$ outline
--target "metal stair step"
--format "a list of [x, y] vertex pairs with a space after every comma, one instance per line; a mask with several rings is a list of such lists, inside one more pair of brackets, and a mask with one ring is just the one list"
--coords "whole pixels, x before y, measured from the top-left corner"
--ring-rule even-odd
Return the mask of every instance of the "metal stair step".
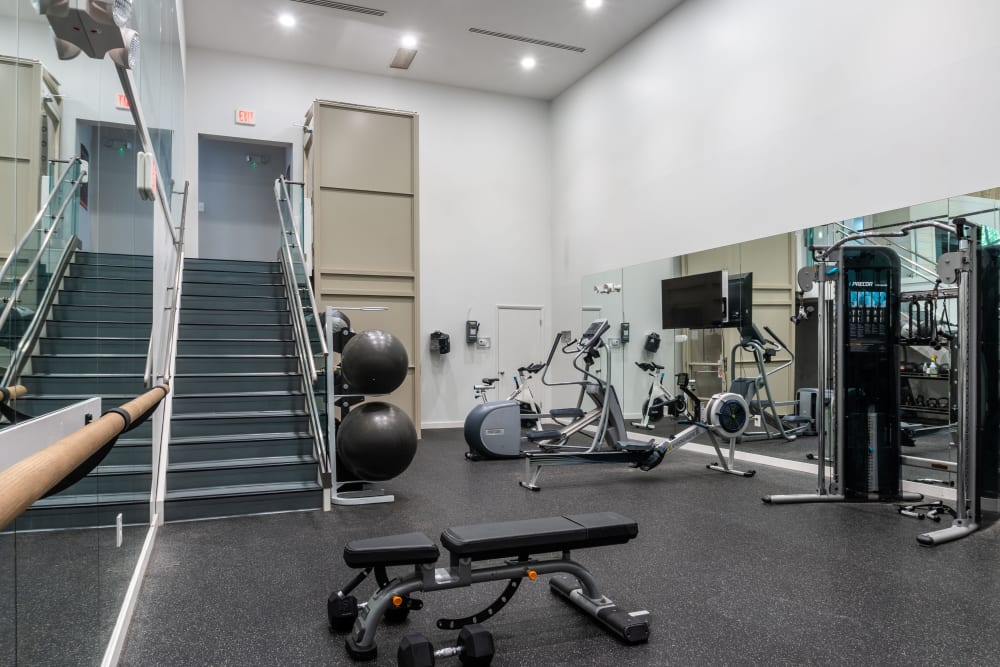
[[182, 292], [181, 301], [182, 308], [226, 310], [249, 310], [288, 311], [288, 300], [283, 296], [278, 297], [270, 296], [235, 296], [223, 297], [211, 295], [190, 294]]
[[297, 356], [289, 354], [205, 355], [177, 355], [176, 362], [176, 373], [185, 374], [194, 372], [215, 373], [247, 372], [251, 370], [255, 372], [297, 372], [299, 367]]
[[292, 339], [293, 331], [291, 324], [278, 325], [272, 324], [186, 324], [182, 322], [178, 326], [180, 339], [217, 339], [221, 338], [232, 339], [271, 339]]
[[132, 336], [104, 337], [105, 338], [74, 336], [58, 337], [47, 335], [40, 338], [37, 349], [43, 354], [49, 355], [72, 354], [139, 354], [146, 355], [149, 347], [149, 338], [140, 338]]
[[241, 435], [246, 434], [300, 432], [308, 431], [308, 415], [303, 411], [269, 411], [218, 413], [196, 413], [173, 415], [171, 421], [171, 430], [172, 438], [193, 436], [198, 437], [225, 435]]
[[74, 262], [78, 264], [91, 264], [121, 266], [142, 267], [152, 267], [152, 256], [148, 255], [133, 255], [113, 253], [106, 253], [83, 251], [77, 251], [74, 255]]
[[58, 338], [67, 337], [133, 338], [145, 338], [148, 345], [151, 330], [151, 323], [144, 323], [93, 321], [76, 321], [66, 320], [62, 321], [50, 320], [45, 324], [44, 331], [46, 336]]
[[115, 525], [118, 514], [122, 515], [123, 523], [128, 525], [139, 524], [148, 525], [150, 518], [150, 492], [148, 488], [143, 492], [104, 493], [96, 494], [58, 495], [38, 501], [16, 519], [13, 525], [15, 531], [41, 530], [109, 526]]
[[171, 437], [170, 466], [230, 459], [278, 456], [293, 456], [304, 457], [311, 456], [314, 448], [311, 436], [308, 432], [291, 432], [287, 433], [251, 434], [236, 437], [225, 435], [205, 437]]
[[68, 276], [73, 277], [123, 278], [147, 280], [152, 280], [152, 268], [141, 266], [128, 266], [92, 263], [71, 263], [68, 269]]
[[50, 497], [57, 498], [63, 495], [74, 496], [94, 495], [101, 497], [109, 494], [132, 493], [145, 493], [148, 499], [152, 483], [151, 464], [143, 465], [101, 465], [84, 478], [62, 492]]
[[[68, 394], [99, 396], [106, 394], [118, 394], [131, 395], [128, 401], [145, 391], [142, 374], [117, 375], [109, 374], [41, 374], [34, 373], [21, 376], [21, 381], [33, 396]], [[117, 406], [109, 404], [108, 408]]]
[[315, 460], [310, 457], [263, 457], [251, 459], [231, 459], [227, 461], [219, 461], [192, 463], [169, 467], [167, 474], [167, 492], [218, 487], [315, 481], [317, 474], [317, 466]]
[[287, 310], [283, 311], [277, 310], [219, 310], [186, 308], [182, 307], [180, 314], [180, 321], [181, 325], [190, 324], [215, 325], [224, 324], [262, 324], [287, 325], [291, 324], [290, 314]]
[[52, 319], [58, 321], [76, 321], [87, 322], [91, 321], [110, 322], [125, 322], [149, 324], [152, 322], [152, 310], [148, 307], [139, 307], [127, 305], [73, 305], [55, 304], [52, 309]]
[[286, 297], [285, 285], [279, 284], [228, 284], [197, 282], [189, 283], [185, 281], [182, 287], [182, 300], [189, 295], [213, 296], [218, 297]]
[[212, 412], [259, 411], [277, 410], [296, 411], [303, 411], [305, 407], [305, 394], [300, 391], [283, 391], [281, 392], [260, 392], [229, 394], [175, 394], [173, 401], [173, 414], [177, 415]]
[[185, 258], [185, 271], [190, 270], [220, 271], [231, 272], [274, 273], [280, 272], [280, 264], [276, 262], [253, 261], [209, 258]]
[[167, 521], [175, 521], [282, 511], [317, 509], [322, 508], [322, 490], [317, 482], [296, 481], [282, 483], [237, 485], [218, 487], [168, 490], [165, 511]]
[[286, 355], [295, 354], [295, 345], [293, 340], [290, 338], [263, 339], [199, 339], [195, 338], [179, 339], [177, 345], [178, 355], [184, 356], [191, 355], [221, 355], [225, 354], [236, 355], [243, 354]]
[[98, 292], [70, 290], [63, 289], [57, 294], [57, 303], [61, 305], [96, 306], [110, 305], [115, 306], [130, 306], [141, 308], [152, 309], [152, 293], [139, 294], [135, 293], [119, 293], [103, 291]]
[[185, 266], [183, 281], [185, 290], [188, 284], [202, 283], [221, 284], [272, 285], [283, 285], [284, 278], [280, 271], [276, 272], [236, 271], [193, 268]]
[[174, 387], [177, 395], [202, 394], [229, 394], [250, 392], [302, 391], [302, 377], [297, 373], [259, 373], [246, 373], [183, 374], [175, 374], [174, 379]]
[[152, 281], [141, 279], [114, 278], [80, 277], [66, 276], [63, 281], [62, 289], [78, 291], [148, 294], [152, 294]]
[[94, 374], [98, 373], [121, 374], [143, 374], [146, 361], [146, 355], [134, 354], [37, 354], [31, 357], [30, 365], [31, 373], [45, 374], [60, 373]]

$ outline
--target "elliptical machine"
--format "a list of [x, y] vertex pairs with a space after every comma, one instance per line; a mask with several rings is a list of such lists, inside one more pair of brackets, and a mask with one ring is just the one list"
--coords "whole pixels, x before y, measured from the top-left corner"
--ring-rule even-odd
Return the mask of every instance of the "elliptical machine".
[[[813, 420], [803, 416], [778, 414], [779, 403], [774, 400], [769, 381], [769, 377], [792, 366], [795, 358], [793, 353], [768, 326], [763, 327], [771, 339], [766, 338], [752, 321], [748, 327], [741, 327], [741, 340], [731, 349], [731, 382], [730, 391], [741, 395], [746, 399], [753, 416], [759, 416], [763, 430], [744, 432], [740, 440], [766, 440], [780, 437], [790, 441], [811, 428]], [[756, 377], [737, 377], [737, 350], [749, 351], [753, 357], [757, 373]], [[790, 357], [768, 371], [767, 365], [782, 351]], [[780, 405], [795, 404], [791, 402]]]
[[[547, 374], [562, 338], [560, 333], [554, 339], [545, 363], [536, 365], [539, 370], [544, 369], [541, 379], [546, 386], [561, 386], [578, 385], [580, 389], [576, 407], [560, 408], [532, 414], [533, 424], [526, 424], [520, 401], [513, 399], [485, 403], [475, 407], [465, 418], [464, 433], [469, 449], [465, 456], [470, 460], [519, 458], [523, 456], [522, 445], [540, 448], [546, 451], [556, 451], [564, 449], [586, 450], [589, 446], [568, 444], [570, 438], [598, 421], [608, 400], [612, 400], [619, 416], [621, 412], [615, 394], [607, 392], [602, 383], [590, 381], [587, 377], [596, 377], [588, 372], [600, 355], [595, 339], [584, 336], [563, 346], [561, 351], [566, 354], [574, 354], [577, 361], [581, 359], [585, 367], [578, 369], [585, 375], [581, 381], [553, 382], [547, 381]], [[556, 427], [542, 428], [541, 419], [555, 421]], [[583, 403], [588, 397], [595, 407], [584, 412]], [[522, 434], [519, 427], [532, 426], [534, 429]], [[620, 433], [624, 436], [624, 421], [622, 417]]]
[[[645, 471], [652, 470], [661, 463], [666, 454], [686, 445], [703, 433], [708, 433], [719, 459], [718, 463], [706, 466], [710, 469], [746, 477], [754, 476], [754, 471], [741, 471], [733, 469], [736, 440], [746, 428], [749, 411], [745, 398], [733, 393], [722, 393], [712, 396], [705, 411], [705, 422], [696, 417], [684, 431], [658, 442], [654, 439], [644, 442], [629, 440], [617, 395], [610, 383], [590, 371], [590, 365], [580, 366], [606, 346], [602, 337], [611, 328], [607, 319], [599, 319], [592, 322], [580, 338], [572, 365], [585, 376], [582, 383], [593, 386], [593, 393], [603, 398], [599, 419], [589, 447], [582, 451], [530, 451], [525, 453], [525, 475], [519, 485], [534, 491], [539, 491], [538, 480], [543, 467], [565, 465], [600, 463], [625, 463]], [[723, 456], [716, 436], [729, 438], [729, 457]], [[607, 366], [604, 370], [611, 377], [611, 355], [608, 355]], [[543, 380], [549, 386], [577, 384], [582, 382], [550, 383]], [[484, 422], [479, 425], [489, 430], [490, 425]]]

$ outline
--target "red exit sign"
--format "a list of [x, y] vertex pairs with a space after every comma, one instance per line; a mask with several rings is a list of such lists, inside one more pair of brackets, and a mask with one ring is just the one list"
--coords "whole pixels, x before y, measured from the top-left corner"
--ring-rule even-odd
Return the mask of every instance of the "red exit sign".
[[255, 125], [255, 111], [244, 109], [237, 109], [235, 113], [237, 124], [248, 125]]
[[128, 97], [123, 93], [118, 93], [116, 99], [116, 107], [119, 109], [124, 109], [126, 110], [130, 108]]

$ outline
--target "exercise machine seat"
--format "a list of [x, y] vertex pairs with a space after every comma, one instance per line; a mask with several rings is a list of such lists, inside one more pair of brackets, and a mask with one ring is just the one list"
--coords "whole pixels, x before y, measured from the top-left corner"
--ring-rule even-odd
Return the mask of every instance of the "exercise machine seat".
[[347, 544], [344, 549], [344, 560], [349, 567], [358, 568], [412, 564], [433, 563], [437, 561], [439, 556], [439, 549], [427, 536], [419, 532], [353, 541]]
[[638, 535], [638, 527], [635, 521], [613, 512], [571, 515], [447, 528], [441, 535], [441, 543], [455, 557], [482, 560], [510, 557], [527, 557], [537, 553], [567, 551], [583, 548], [627, 543]]

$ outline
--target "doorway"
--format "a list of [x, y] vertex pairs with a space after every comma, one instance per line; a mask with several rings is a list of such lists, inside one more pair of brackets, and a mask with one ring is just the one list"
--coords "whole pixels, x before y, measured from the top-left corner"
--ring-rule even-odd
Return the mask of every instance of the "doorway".
[[[142, 199], [136, 187], [137, 178], [136, 154], [143, 149], [134, 126], [103, 122], [80, 120], [77, 124], [77, 140], [80, 156], [88, 165], [88, 177], [80, 191], [80, 204], [76, 224], [76, 234], [84, 251], [137, 255], [153, 255], [153, 203]], [[169, 188], [171, 183], [172, 131], [150, 128], [149, 133], [154, 146], [164, 182]]]
[[[498, 306], [497, 351], [498, 375], [501, 379], [499, 394], [502, 399], [514, 391], [513, 377], [519, 375], [517, 368], [545, 361], [545, 352], [542, 339], [543, 327], [543, 309], [539, 306]], [[533, 390], [540, 393], [535, 396], [536, 400], [543, 401], [540, 382], [535, 382]]]
[[291, 145], [271, 142], [257, 142], [199, 135], [199, 211], [198, 234], [199, 256], [203, 258], [276, 262], [280, 239], [280, 229], [274, 195], [274, 181], [285, 172], [290, 161]]

